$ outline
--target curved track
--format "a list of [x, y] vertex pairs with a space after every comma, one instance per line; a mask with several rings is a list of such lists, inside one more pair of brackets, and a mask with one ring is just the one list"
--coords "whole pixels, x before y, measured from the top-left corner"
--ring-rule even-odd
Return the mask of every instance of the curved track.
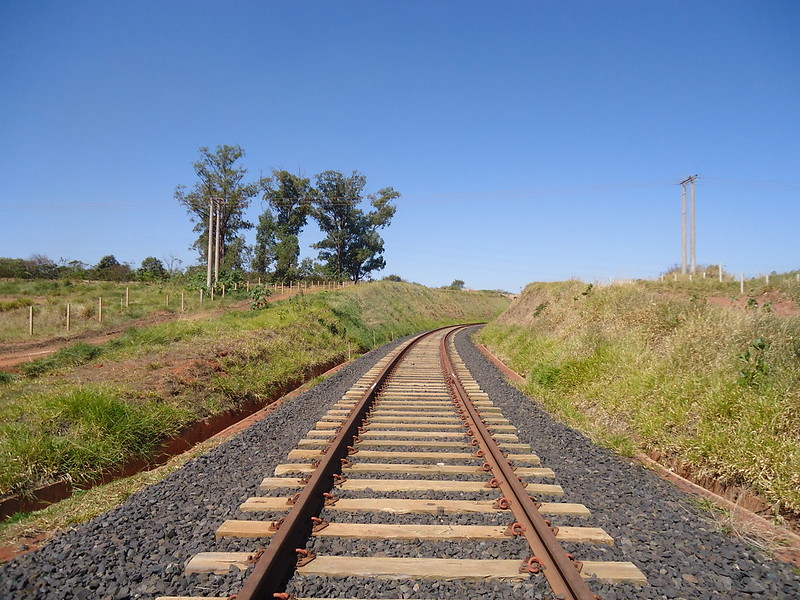
[[[514, 429], [475, 382], [457, 355], [451, 335], [460, 328], [442, 328], [413, 339], [377, 363], [313, 428], [272, 475], [260, 483], [265, 495], [247, 499], [239, 509], [253, 519], [230, 519], [217, 530], [217, 538], [252, 538], [252, 552], [205, 552], [195, 555], [186, 566], [187, 573], [226, 573], [231, 568], [252, 569], [236, 599], [291, 597], [295, 593], [318, 598], [336, 596], [337, 578], [418, 580], [520, 581], [520, 591], [535, 589], [540, 597], [595, 599], [585, 578], [646, 583], [643, 574], [629, 562], [582, 562], [563, 551], [558, 540], [610, 544], [614, 541], [601, 529], [589, 527], [555, 527], [548, 521], [562, 515], [588, 515], [582, 503], [540, 501], [539, 495], [553, 501], [564, 493], [558, 485], [550, 482], [556, 474], [542, 466], [530, 446], [519, 442]], [[358, 554], [349, 554], [336, 539], [357, 540]]]

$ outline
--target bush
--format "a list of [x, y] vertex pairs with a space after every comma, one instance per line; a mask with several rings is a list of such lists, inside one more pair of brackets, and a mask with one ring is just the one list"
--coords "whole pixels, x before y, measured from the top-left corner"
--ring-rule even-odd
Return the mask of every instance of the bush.
[[268, 298], [272, 295], [272, 290], [265, 285], [252, 286], [248, 295], [251, 302], [251, 308], [254, 310], [262, 309], [269, 306]]

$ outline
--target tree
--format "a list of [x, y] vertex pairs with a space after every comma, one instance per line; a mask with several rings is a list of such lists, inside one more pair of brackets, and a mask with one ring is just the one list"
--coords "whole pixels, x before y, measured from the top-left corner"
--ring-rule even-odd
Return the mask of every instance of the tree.
[[106, 255], [100, 259], [98, 263], [95, 268], [99, 271], [107, 270], [111, 268], [120, 264], [114, 255]]
[[457, 279], [450, 284], [449, 288], [455, 290], [463, 290], [465, 283], [463, 280]]
[[190, 192], [184, 185], [177, 186], [174, 195], [175, 199], [186, 207], [191, 219], [195, 223], [194, 230], [200, 234], [193, 246], [197, 251], [203, 264], [207, 260], [209, 205], [213, 200], [215, 209], [219, 211], [220, 261], [224, 264], [226, 255], [235, 241], [240, 230], [254, 227], [243, 216], [244, 211], [258, 192], [259, 183], [243, 183], [247, 170], [236, 166], [236, 162], [245, 155], [244, 150], [239, 146], [220, 145], [213, 154], [207, 147], [199, 147], [200, 159], [193, 164], [198, 180]]
[[259, 222], [256, 231], [256, 239], [252, 267], [255, 272], [265, 274], [275, 260], [276, 232], [276, 228], [274, 216], [268, 208], [259, 218]]
[[355, 170], [349, 177], [335, 171], [326, 171], [316, 176], [318, 202], [312, 214], [326, 238], [312, 246], [320, 250], [319, 256], [325, 263], [330, 273], [340, 279], [348, 278], [357, 282], [372, 271], [382, 269], [385, 265], [383, 240], [378, 233], [379, 228], [387, 227], [397, 209], [391, 202], [401, 195], [390, 187], [380, 190], [377, 195], [367, 197], [375, 210], [365, 213], [357, 206], [363, 199], [363, 191], [367, 179]]
[[106, 255], [101, 258], [94, 269], [96, 276], [101, 280], [124, 281], [128, 279], [130, 274], [130, 267], [126, 264], [120, 264], [118, 260], [112, 255]]
[[155, 257], [151, 257], [144, 258], [138, 271], [139, 278], [146, 280], [162, 280], [167, 278], [168, 273], [162, 261]]
[[298, 235], [306, 223], [315, 192], [310, 185], [310, 180], [283, 170], [273, 170], [273, 178], [262, 178], [263, 199], [268, 203], [268, 207], [260, 217], [257, 229], [255, 256], [256, 270], [265, 274], [270, 265], [274, 261], [274, 278], [277, 282], [297, 278], [300, 249]]

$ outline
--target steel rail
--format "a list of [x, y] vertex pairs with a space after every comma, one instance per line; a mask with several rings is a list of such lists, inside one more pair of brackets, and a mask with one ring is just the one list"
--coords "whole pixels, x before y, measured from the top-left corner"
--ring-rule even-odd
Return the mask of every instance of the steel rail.
[[596, 600], [600, 597], [593, 593], [581, 576], [574, 561], [558, 542], [554, 533], [539, 511], [534, 499], [527, 492], [520, 478], [514, 474], [513, 467], [506, 458], [456, 374], [456, 370], [448, 349], [449, 340], [459, 330], [453, 330], [443, 337], [440, 346], [442, 366], [446, 374], [470, 435], [477, 440], [488, 467], [497, 481], [498, 486], [515, 518], [521, 527], [516, 530], [525, 536], [534, 554], [533, 561], [539, 565], [555, 594], [568, 600]]
[[325, 495], [333, 486], [333, 475], [339, 473], [355, 436], [372, 406], [378, 391], [388, 379], [392, 372], [414, 346], [426, 337], [447, 328], [443, 327], [422, 334], [412, 340], [381, 372], [371, 387], [366, 390], [338, 431], [334, 439], [321, 456], [317, 467], [310, 477], [267, 547], [260, 556], [237, 596], [237, 600], [256, 600], [271, 599], [282, 590], [289, 575], [296, 567], [298, 558], [297, 549], [303, 549], [312, 530], [312, 518], [318, 515], [325, 502]]

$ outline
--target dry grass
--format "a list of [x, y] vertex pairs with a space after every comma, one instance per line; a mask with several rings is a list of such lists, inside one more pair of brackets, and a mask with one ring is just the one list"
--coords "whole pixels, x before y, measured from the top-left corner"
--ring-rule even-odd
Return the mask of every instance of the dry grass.
[[530, 285], [518, 302], [482, 334], [483, 341], [511, 359], [511, 367], [528, 377], [528, 392], [566, 420], [622, 452], [655, 451], [683, 462], [700, 474], [730, 485], [747, 485], [781, 509], [800, 514], [800, 317], [781, 317], [762, 306], [747, 310], [712, 306], [705, 302], [702, 291], [682, 293], [645, 284], [592, 288], [580, 282]]

